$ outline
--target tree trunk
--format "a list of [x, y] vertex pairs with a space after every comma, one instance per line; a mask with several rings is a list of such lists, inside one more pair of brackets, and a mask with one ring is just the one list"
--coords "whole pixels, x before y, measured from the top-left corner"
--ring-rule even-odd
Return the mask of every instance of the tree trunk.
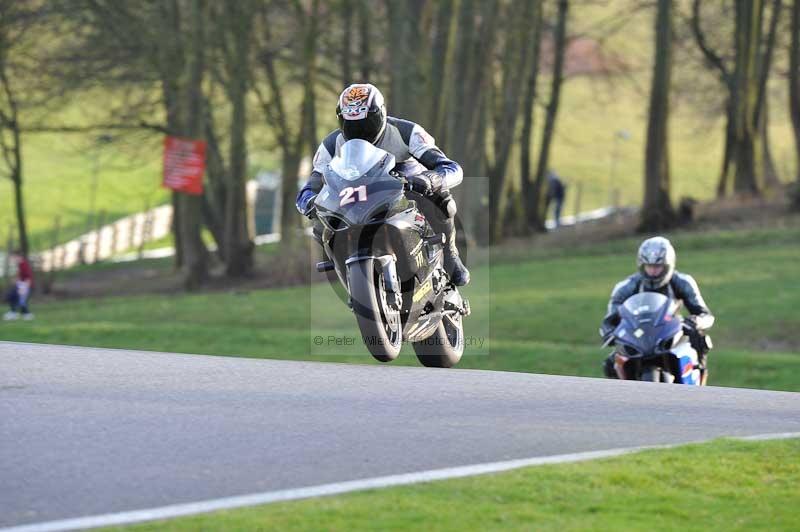
[[320, 4], [319, 0], [312, 0], [307, 20], [307, 27], [305, 33], [304, 53], [303, 57], [304, 69], [304, 91], [302, 109], [304, 119], [301, 134], [301, 143], [305, 143], [309, 154], [314, 154], [318, 147], [319, 141], [317, 135], [316, 102], [315, 88], [317, 83], [317, 68], [319, 8]]
[[30, 250], [24, 206], [23, 189], [23, 169], [21, 143], [21, 129], [15, 104], [14, 103], [12, 133], [13, 138], [12, 157], [12, 180], [14, 188], [15, 208], [18, 237], [18, 247], [24, 257], [28, 258]]
[[23, 190], [21, 172], [12, 179], [14, 188], [15, 208], [17, 227], [18, 247], [24, 257], [29, 257], [30, 247], [27, 231], [26, 219], [24, 209]]
[[674, 225], [675, 217], [670, 198], [670, 181], [668, 143], [669, 97], [671, 82], [672, 52], [672, 0], [659, 0], [655, 25], [655, 57], [650, 99], [645, 166], [645, 190], [640, 229], [647, 232], [660, 231]]
[[352, 63], [351, 55], [352, 51], [353, 15], [353, 0], [341, 0], [342, 31], [341, 58], [342, 88], [346, 87], [353, 82]]
[[282, 175], [281, 198], [281, 243], [287, 246], [291, 246], [297, 241], [297, 230], [299, 226], [299, 216], [295, 206], [295, 201], [297, 193], [297, 187], [300, 163], [299, 151], [293, 150], [289, 152], [283, 152], [281, 169]]
[[359, 0], [359, 7], [358, 11], [359, 19], [359, 43], [358, 47], [360, 60], [360, 81], [365, 83], [370, 80], [372, 72], [371, 44], [372, 40], [371, 33], [372, 22], [370, 6], [372, 0]]
[[425, 125], [426, 129], [434, 135], [441, 144], [445, 142], [444, 132], [445, 112], [447, 107], [444, 95], [450, 51], [450, 36], [454, 20], [453, 11], [453, 0], [439, 0], [433, 28], [433, 38], [431, 48], [431, 61], [427, 73], [429, 90], [430, 108], [428, 115], [429, 122]]
[[[489, 101], [487, 97], [487, 89], [492, 81], [484, 65], [490, 65], [499, 25], [499, 3], [495, 0], [478, 1], [474, 0], [461, 0], [456, 20], [452, 60], [446, 82], [446, 96], [443, 102], [445, 119], [440, 123], [444, 134], [444, 145], [449, 156], [460, 163], [464, 169], [465, 183], [452, 191], [459, 205], [459, 218], [463, 222], [467, 236], [483, 242], [488, 241], [481, 236], [485, 225], [485, 235], [489, 234], [485, 201], [489, 192], [482, 180], [474, 177], [484, 176], [486, 152], [486, 132], [488, 120]], [[489, 218], [500, 214], [489, 212]]]
[[490, 212], [495, 213], [491, 220], [491, 234], [494, 241], [499, 241], [503, 236], [503, 229], [506, 225], [508, 217], [501, 214], [507, 186], [507, 167], [515, 137], [518, 112], [523, 90], [523, 83], [527, 73], [529, 48], [526, 44], [531, 41], [531, 30], [534, 26], [530, 23], [534, 14], [534, 4], [539, 2], [527, 1], [520, 4], [514, 4], [508, 8], [508, 18], [512, 21], [508, 30], [504, 35], [503, 59], [499, 84], [495, 89], [493, 106], [494, 114], [494, 124], [493, 163], [489, 165], [490, 201]]
[[791, 24], [791, 36], [789, 70], [789, 78], [788, 76], [789, 88], [788, 92], [789, 98], [789, 106], [794, 135], [796, 162], [796, 173], [797, 189], [795, 199], [798, 207], [800, 207], [800, 0], [795, 0], [792, 7]]
[[[204, 139], [204, 119], [202, 107], [203, 101], [202, 83], [205, 69], [205, 37], [204, 23], [205, 17], [203, 0], [186, 0], [186, 7], [189, 11], [187, 18], [190, 22], [189, 37], [190, 44], [186, 59], [187, 80], [182, 96], [187, 103], [185, 116], [181, 117], [184, 124], [186, 136], [195, 139]], [[202, 218], [202, 196], [179, 193], [179, 228], [183, 259], [184, 286], [189, 290], [198, 288], [208, 279], [208, 252], [201, 236]]]
[[776, 175], [767, 143], [766, 97], [769, 75], [783, 0], [772, 0], [770, 24], [766, 34], [766, 42], [762, 43], [765, 0], [735, 0], [735, 30], [733, 34], [734, 70], [730, 72], [723, 59], [724, 55], [712, 50], [701, 28], [700, 13], [701, 0], [693, 0], [691, 26], [696, 42], [707, 62], [718, 74], [728, 94], [726, 106], [727, 120], [724, 155], [717, 190], [718, 196], [724, 196], [732, 190], [738, 193], [759, 194], [763, 187], [775, 183]]
[[465, 132], [467, 116], [476, 110], [478, 102], [472, 102], [472, 105], [466, 106], [466, 86], [470, 77], [470, 68], [472, 64], [470, 52], [473, 46], [473, 40], [477, 31], [475, 20], [475, 0], [461, 0], [458, 12], [455, 39], [455, 50], [452, 69], [453, 73], [449, 80], [446, 104], [448, 108], [443, 126], [446, 131], [440, 140], [446, 143], [448, 153], [462, 164], [466, 175], [477, 175], [474, 169], [465, 165], [467, 146], [467, 141]]
[[226, 199], [224, 243], [227, 249], [223, 255], [226, 263], [226, 274], [230, 277], [239, 277], [249, 274], [253, 266], [253, 253], [254, 245], [248, 233], [246, 192], [247, 174], [247, 104], [250, 50], [250, 37], [252, 30], [252, 13], [247, 2], [241, 1], [225, 5], [229, 25], [228, 32], [233, 41], [229, 60], [228, 98], [231, 104], [230, 143], [230, 168]]
[[759, 195], [764, 186], [763, 174], [758, 161], [759, 150], [756, 145], [760, 140], [758, 133], [758, 104], [762, 98], [759, 93], [760, 85], [761, 62], [760, 51], [764, 5], [763, 0], [736, 0], [736, 71], [734, 77], [735, 94], [734, 99], [735, 123], [735, 137], [733, 159], [735, 168], [734, 179], [734, 192], [741, 194]]
[[172, 217], [171, 229], [173, 237], [173, 246], [175, 251], [174, 260], [174, 268], [179, 271], [183, 268], [184, 261], [183, 258], [183, 247], [181, 241], [181, 234], [179, 224], [181, 218], [179, 197], [177, 193], [173, 191], [170, 196], [171, 203], [173, 212]]
[[534, 32], [530, 42], [531, 50], [528, 78], [525, 88], [525, 94], [523, 108], [523, 122], [520, 140], [520, 178], [525, 231], [529, 231], [537, 226], [534, 206], [536, 202], [535, 192], [531, 176], [531, 147], [535, 113], [534, 105], [536, 100], [539, 69], [543, 13], [541, 2], [536, 2], [532, 23]]
[[532, 206], [536, 229], [541, 231], [545, 230], [546, 207], [546, 178], [548, 170], [550, 151], [555, 130], [563, 76], [563, 70], [567, 39], [566, 33], [569, 4], [567, 0], [559, 0], [558, 7], [558, 17], [554, 44], [555, 53], [550, 98], [547, 108], [536, 174]]
[[769, 142], [768, 125], [769, 125], [767, 88], [777, 36], [778, 23], [782, 7], [782, 0], [773, 0], [771, 18], [763, 57], [760, 62], [758, 97], [756, 104], [756, 114], [755, 118], [759, 131], [759, 140], [756, 146], [757, 152], [757, 158], [761, 163], [761, 168], [756, 169], [762, 173], [764, 186], [774, 188], [781, 184], [771, 151]]
[[[291, 120], [287, 108], [286, 93], [283, 89], [273, 50], [277, 40], [272, 36], [269, 12], [262, 6], [260, 13], [261, 25], [256, 33], [264, 35], [265, 40], [259, 53], [259, 59], [264, 71], [270, 98], [265, 97], [256, 84], [255, 90], [267, 120], [276, 131], [277, 140], [281, 150], [281, 239], [282, 245], [291, 246], [296, 242], [300, 225], [295, 203], [298, 187], [299, 170], [303, 151], [307, 147], [310, 153], [317, 148], [315, 110], [316, 61], [318, 41], [319, 0], [312, 0], [308, 8], [299, 3], [295, 4], [294, 12], [301, 28], [298, 44], [294, 49], [295, 54], [285, 67], [294, 70], [295, 75], [302, 80], [303, 94], [296, 113], [297, 119]], [[292, 128], [290, 124], [299, 124], [299, 128]]]
[[761, 151], [758, 158], [761, 162], [762, 166], [760, 170], [764, 177], [764, 183], [767, 188], [775, 188], [779, 187], [781, 183], [778, 171], [770, 148], [768, 123], [769, 111], [768, 99], [764, 99], [762, 106], [762, 111], [760, 116], [759, 131], [760, 137], [758, 147]]
[[417, 122], [424, 121], [427, 109], [416, 101], [417, 88], [424, 86], [425, 82], [422, 73], [421, 61], [424, 54], [422, 53], [423, 39], [420, 30], [419, 16], [425, 8], [426, 0], [386, 0], [388, 19], [388, 42], [390, 87], [387, 106], [391, 114]]
[[205, 190], [203, 204], [203, 220], [206, 227], [211, 233], [217, 246], [217, 254], [223, 262], [226, 248], [225, 239], [225, 223], [224, 219], [227, 200], [228, 171], [220, 147], [210, 103], [207, 98], [204, 103], [205, 113], [205, 132], [207, 143], [207, 157], [206, 174], [208, 186]]
[[728, 99], [726, 103], [726, 122], [723, 158], [720, 174], [717, 187], [717, 197], [721, 198], [727, 195], [731, 186], [730, 173], [735, 141], [735, 119], [733, 105], [732, 88], [729, 92]]
[[[9, 24], [8, 20], [0, 20], [0, 94], [0, 152], [8, 168], [9, 176], [13, 184], [17, 230], [18, 246], [23, 256], [28, 257], [30, 250], [24, 206], [23, 189], [23, 169], [21, 128], [17, 95], [12, 87], [8, 64], [11, 44], [8, 37], [6, 24]], [[9, 146], [6, 133], [11, 137]], [[11, 14], [3, 13], [7, 16], [13, 15], [13, 10]]]

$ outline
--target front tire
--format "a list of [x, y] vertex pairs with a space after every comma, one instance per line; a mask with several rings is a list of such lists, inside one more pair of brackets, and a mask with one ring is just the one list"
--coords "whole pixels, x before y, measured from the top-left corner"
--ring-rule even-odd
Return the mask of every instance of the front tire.
[[444, 316], [432, 335], [424, 340], [417, 342], [413, 342], [413, 347], [420, 362], [427, 367], [448, 368], [452, 367], [459, 362], [463, 354], [464, 348], [463, 316], [459, 313], [452, 313]]
[[652, 367], [654, 368], [649, 368], [643, 371], [641, 375], [641, 381], [648, 382], [662, 382], [661, 369], [656, 367]]
[[388, 306], [382, 268], [378, 262], [373, 259], [367, 259], [350, 264], [349, 273], [350, 294], [354, 311], [363, 341], [373, 357], [380, 362], [388, 362], [396, 359], [400, 352], [402, 344], [402, 328], [399, 310], [392, 309]]

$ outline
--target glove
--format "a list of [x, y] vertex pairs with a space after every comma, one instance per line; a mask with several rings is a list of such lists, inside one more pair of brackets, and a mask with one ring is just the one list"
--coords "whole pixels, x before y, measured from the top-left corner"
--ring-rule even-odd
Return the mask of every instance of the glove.
[[317, 196], [313, 196], [306, 206], [303, 213], [304, 216], [310, 219], [316, 218], [316, 205], [314, 200]]
[[299, 212], [308, 218], [312, 218], [316, 210], [314, 201], [317, 195], [309, 190], [305, 190], [302, 194], [296, 205]]
[[695, 316], [689, 316], [685, 318], [684, 317], [682, 325], [684, 330], [688, 333], [693, 333], [697, 332], [697, 325]]
[[439, 192], [441, 189], [443, 181], [443, 176], [437, 172], [431, 171], [425, 171], [417, 175], [408, 177], [408, 181], [410, 184], [413, 191], [423, 195], [430, 195]]

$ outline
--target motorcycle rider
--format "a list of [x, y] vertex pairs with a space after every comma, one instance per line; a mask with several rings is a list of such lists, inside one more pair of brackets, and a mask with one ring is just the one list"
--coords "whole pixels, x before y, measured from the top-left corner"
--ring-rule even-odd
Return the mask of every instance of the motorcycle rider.
[[309, 180], [297, 195], [296, 204], [298, 210], [314, 222], [314, 233], [318, 240], [321, 233], [321, 224], [315, 219], [313, 200], [323, 187], [323, 172], [345, 141], [356, 139], [365, 140], [393, 155], [397, 162], [394, 171], [406, 178], [411, 186], [408, 196], [415, 201], [435, 232], [446, 234], [446, 244], [444, 248], [444, 267], [456, 287], [469, 283], [470, 275], [460, 258], [456, 245], [455, 215], [457, 210], [455, 201], [448, 190], [463, 181], [463, 172], [459, 164], [451, 160], [437, 147], [433, 138], [421, 125], [405, 120], [388, 116], [383, 95], [373, 84], [351, 84], [339, 96], [336, 112], [340, 128], [327, 135], [318, 148], [313, 160], [313, 170]]
[[[639, 248], [637, 256], [638, 272], [617, 284], [612, 291], [607, 313], [603, 320], [599, 332], [606, 344], [620, 321], [619, 308], [630, 296], [642, 292], [657, 292], [683, 302], [690, 314], [683, 322], [684, 330], [690, 340], [692, 347], [698, 352], [700, 367], [704, 380], [707, 376], [705, 360], [709, 349], [704, 333], [713, 326], [715, 319], [707, 306], [693, 277], [675, 270], [676, 252], [668, 239], [659, 236], [645, 240]], [[614, 366], [614, 352], [605, 359], [603, 366], [606, 378], [618, 378]]]

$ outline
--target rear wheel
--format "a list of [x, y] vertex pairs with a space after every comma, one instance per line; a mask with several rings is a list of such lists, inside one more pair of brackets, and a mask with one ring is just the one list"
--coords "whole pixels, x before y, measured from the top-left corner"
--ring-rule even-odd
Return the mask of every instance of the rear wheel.
[[463, 355], [464, 347], [463, 316], [457, 312], [445, 314], [432, 336], [418, 342], [413, 342], [413, 347], [420, 362], [427, 367], [449, 368], [455, 365]]
[[383, 273], [380, 263], [371, 258], [351, 264], [349, 268], [350, 293], [353, 308], [364, 343], [374, 358], [382, 362], [388, 362], [396, 359], [399, 354], [402, 344], [402, 331], [400, 315], [400, 311], [390, 308], [388, 304]]

